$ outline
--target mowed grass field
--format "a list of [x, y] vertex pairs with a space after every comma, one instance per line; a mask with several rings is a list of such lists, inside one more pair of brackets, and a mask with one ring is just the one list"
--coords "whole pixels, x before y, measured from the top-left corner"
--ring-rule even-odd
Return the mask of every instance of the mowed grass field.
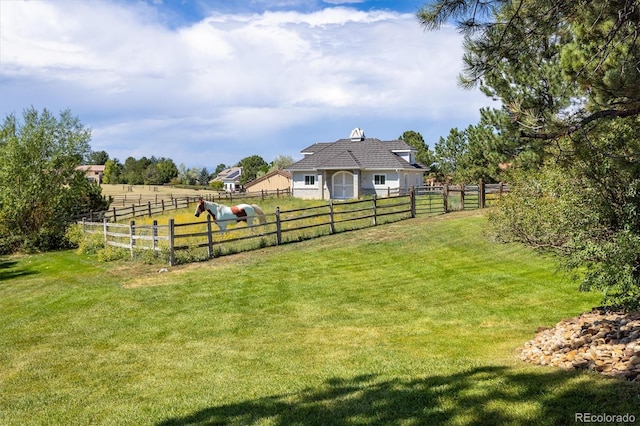
[[417, 219], [229, 256], [158, 272], [159, 266], [123, 261], [105, 263], [68, 251], [0, 259], [0, 425], [184, 425], [188, 424], [325, 425], [376, 424], [410, 425], [467, 424], [574, 424], [576, 413], [632, 414], [640, 420], [640, 385], [591, 373], [527, 365], [517, 359], [517, 349], [533, 336], [539, 326], [550, 326], [599, 304], [600, 295], [577, 292], [577, 284], [558, 274], [554, 263], [520, 246], [492, 243], [485, 235], [487, 220], [480, 211]]

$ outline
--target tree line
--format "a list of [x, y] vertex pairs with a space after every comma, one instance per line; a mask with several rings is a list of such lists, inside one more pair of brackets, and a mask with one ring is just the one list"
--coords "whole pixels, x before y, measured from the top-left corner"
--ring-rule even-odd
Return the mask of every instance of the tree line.
[[[408, 130], [397, 137], [416, 149], [416, 161], [428, 169], [425, 179], [434, 181], [450, 183], [477, 182], [480, 178], [489, 183], [498, 182], [504, 178], [504, 171], [500, 166], [501, 162], [507, 161], [507, 157], [498, 155], [487, 148], [487, 141], [493, 138], [493, 128], [484, 124], [469, 127], [463, 131], [453, 128], [447, 137], [440, 137], [432, 150], [419, 132]], [[231, 167], [223, 163], [217, 165], [212, 172], [205, 167], [187, 167], [183, 164], [176, 166], [172, 159], [152, 156], [148, 159], [145, 155], [139, 159], [130, 156], [122, 163], [117, 159], [111, 159], [107, 151], [91, 151], [84, 160], [84, 164], [105, 165], [103, 184], [155, 185], [187, 185], [216, 186], [212, 181], [220, 172]], [[282, 155], [278, 156], [269, 164], [260, 155], [251, 155], [240, 160], [232, 167], [243, 167], [243, 172], [239, 184], [243, 185], [274, 170], [283, 170], [295, 162], [290, 156]], [[483, 117], [490, 112], [482, 111]]]
[[[425, 177], [428, 180], [450, 183], [477, 182], [480, 178], [489, 183], [498, 182], [504, 178], [504, 171], [499, 165], [508, 160], [506, 155], [498, 155], [486, 147], [494, 137], [493, 128], [485, 124], [480, 124], [461, 131], [456, 128], [452, 129], [447, 137], [440, 137], [432, 150], [419, 132], [408, 130], [397, 137], [416, 149], [416, 161], [429, 169]], [[183, 164], [177, 166], [172, 159], [152, 156], [149, 158], [144, 156], [139, 159], [130, 156], [122, 163], [117, 159], [111, 159], [107, 151], [92, 151], [83, 159], [83, 164], [105, 165], [103, 184], [155, 185], [186, 185], [217, 186], [212, 181], [220, 172], [231, 167], [223, 163], [219, 164], [211, 171], [205, 167], [187, 167]], [[259, 155], [251, 155], [240, 160], [232, 167], [243, 167], [243, 172], [239, 184], [243, 185], [274, 170], [283, 170], [295, 162], [290, 156], [278, 155], [272, 162], [268, 163]], [[483, 117], [491, 112], [482, 111]]]
[[[218, 164], [211, 172], [205, 167], [187, 167], [183, 163], [177, 166], [171, 158], [158, 158], [154, 156], [148, 158], [144, 156], [139, 159], [130, 156], [122, 163], [116, 158], [110, 159], [108, 153], [104, 151], [90, 152], [84, 161], [85, 164], [104, 165], [103, 184], [155, 185], [162, 185], [166, 184], [191, 186], [195, 185], [216, 187], [221, 186], [223, 182], [211, 182], [219, 173], [231, 167], [222, 163]], [[243, 172], [240, 178], [240, 184], [244, 184], [273, 170], [283, 169], [294, 163], [290, 156], [279, 155], [269, 164], [260, 155], [252, 155], [242, 159], [232, 167], [243, 167]]]

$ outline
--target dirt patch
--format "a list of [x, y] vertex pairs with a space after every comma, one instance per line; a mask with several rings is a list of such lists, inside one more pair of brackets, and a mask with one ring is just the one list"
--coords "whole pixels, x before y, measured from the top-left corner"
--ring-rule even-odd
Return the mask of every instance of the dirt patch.
[[233, 265], [249, 265], [258, 261], [259, 253], [260, 249], [249, 252], [245, 252], [219, 257], [209, 260], [173, 266], [159, 264], [149, 265], [144, 265], [135, 262], [125, 263], [113, 269], [112, 274], [118, 277], [123, 288], [134, 288], [149, 287], [169, 285], [178, 285], [186, 280], [183, 277], [195, 271], [204, 270], [214, 271]]

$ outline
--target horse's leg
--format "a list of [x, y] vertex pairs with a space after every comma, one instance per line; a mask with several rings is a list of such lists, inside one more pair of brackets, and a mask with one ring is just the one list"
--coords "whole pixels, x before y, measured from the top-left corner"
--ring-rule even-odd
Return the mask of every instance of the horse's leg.
[[245, 220], [245, 221], [247, 225], [250, 229], [251, 230], [251, 234], [254, 235], [253, 222], [253, 218], [248, 216]]
[[[261, 225], [265, 225], [267, 221], [265, 215], [264, 211], [257, 205], [256, 204], [252, 204], [251, 206], [254, 210], [255, 218], [257, 218], [259, 222], [259, 226]], [[266, 230], [266, 226], [261, 226], [262, 232], [258, 235], [263, 235]]]

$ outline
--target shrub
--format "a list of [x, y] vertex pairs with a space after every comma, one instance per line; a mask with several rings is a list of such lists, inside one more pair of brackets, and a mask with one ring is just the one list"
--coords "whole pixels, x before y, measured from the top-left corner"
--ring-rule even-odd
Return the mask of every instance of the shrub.
[[521, 242], [540, 250], [555, 253], [563, 267], [573, 272], [575, 277], [581, 281], [580, 289], [602, 291], [604, 304], [634, 310], [640, 309], [640, 229], [635, 208], [640, 202], [636, 188], [640, 187], [640, 181], [628, 183], [627, 188], [617, 188], [624, 196], [619, 196], [620, 203], [613, 203], [607, 193], [571, 169], [562, 170], [553, 166], [547, 166], [538, 171], [513, 173], [512, 191], [502, 199], [498, 208], [489, 217], [499, 240]]

